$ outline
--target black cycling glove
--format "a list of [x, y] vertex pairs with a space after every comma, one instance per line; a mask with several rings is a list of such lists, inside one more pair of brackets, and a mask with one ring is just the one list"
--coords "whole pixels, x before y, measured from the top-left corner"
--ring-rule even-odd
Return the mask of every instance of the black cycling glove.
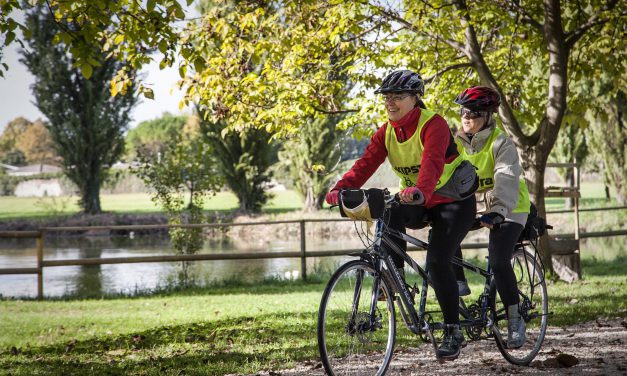
[[498, 213], [494, 212], [490, 212], [481, 216], [479, 219], [479, 221], [484, 223], [490, 225], [498, 224], [504, 222], [505, 218], [505, 217]]

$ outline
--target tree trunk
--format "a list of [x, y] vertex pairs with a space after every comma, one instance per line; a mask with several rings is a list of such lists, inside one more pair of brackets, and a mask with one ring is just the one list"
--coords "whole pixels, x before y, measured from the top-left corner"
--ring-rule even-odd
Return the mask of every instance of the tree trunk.
[[99, 194], [100, 192], [100, 182], [94, 179], [89, 179], [86, 183], [81, 189], [81, 198], [80, 205], [82, 208], [84, 213], [91, 214], [99, 214], [102, 212], [101, 207]]
[[[527, 153], [523, 154], [522, 166], [525, 171], [525, 175], [529, 189], [530, 199], [536, 206], [540, 217], [546, 218], [544, 180], [546, 161], [547, 156], [542, 156], [543, 153], [536, 147], [530, 147]], [[552, 254], [547, 233], [540, 238], [540, 253], [544, 266], [548, 272], [553, 273]]]

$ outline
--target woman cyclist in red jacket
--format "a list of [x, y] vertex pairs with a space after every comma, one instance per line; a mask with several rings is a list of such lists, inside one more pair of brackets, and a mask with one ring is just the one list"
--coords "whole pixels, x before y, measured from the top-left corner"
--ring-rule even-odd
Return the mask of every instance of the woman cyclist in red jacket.
[[[474, 194], [465, 199], [457, 201], [436, 193], [436, 187], [445, 170], [445, 164], [451, 164], [458, 159], [459, 153], [447, 123], [440, 115], [426, 109], [421, 99], [424, 94], [424, 82], [418, 74], [409, 70], [398, 70], [387, 75], [375, 93], [382, 95], [389, 119], [373, 136], [363, 155], [331, 190], [326, 197], [327, 204], [338, 205], [338, 191], [343, 188], [357, 189], [361, 187], [387, 158], [400, 180], [400, 193], [401, 205], [392, 210], [389, 226], [403, 232], [408, 228], [421, 228], [423, 215], [426, 211], [433, 223], [427, 253], [427, 267], [444, 317], [445, 327], [445, 338], [437, 351], [438, 359], [455, 360], [466, 341], [459, 327], [458, 296], [458, 286], [449, 260], [473, 224], [476, 210]], [[393, 257], [397, 268], [403, 269], [403, 260], [399, 257]], [[399, 239], [393, 239], [400, 248], [406, 252], [406, 243]]]

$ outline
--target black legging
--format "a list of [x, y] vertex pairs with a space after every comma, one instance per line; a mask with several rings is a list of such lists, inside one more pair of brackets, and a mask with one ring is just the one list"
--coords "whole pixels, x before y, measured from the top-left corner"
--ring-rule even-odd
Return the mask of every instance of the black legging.
[[[508, 222], [503, 222], [498, 229], [491, 229], [489, 235], [489, 244], [488, 248], [489, 254], [489, 263], [495, 278], [497, 290], [502, 301], [505, 307], [519, 303], [519, 298], [516, 279], [511, 263], [511, 258], [514, 251], [515, 245], [524, 227], [518, 223]], [[463, 267], [455, 266], [455, 274], [457, 280], [465, 280]], [[456, 256], [462, 258], [461, 248], [457, 249]]]
[[[427, 252], [427, 270], [431, 276], [435, 292], [444, 316], [445, 324], [459, 324], [458, 302], [459, 298], [455, 275], [451, 267], [450, 259], [473, 224], [476, 211], [476, 202], [474, 196], [465, 200], [446, 204], [441, 204], [429, 209], [420, 206], [402, 205], [392, 210], [389, 227], [404, 232], [406, 228], [421, 228], [424, 212], [428, 214], [432, 226], [429, 239], [429, 246]], [[402, 250], [406, 251], [406, 242], [400, 239], [393, 238], [394, 243], [398, 245]], [[404, 263], [401, 258], [393, 254], [394, 261], [397, 267], [402, 267]]]

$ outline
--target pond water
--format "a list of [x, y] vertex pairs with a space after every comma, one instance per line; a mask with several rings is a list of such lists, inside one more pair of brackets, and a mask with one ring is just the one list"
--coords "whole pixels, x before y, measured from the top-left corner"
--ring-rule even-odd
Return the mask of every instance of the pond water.
[[[46, 267], [43, 272], [45, 297], [54, 297], [70, 295], [90, 297], [116, 293], [131, 294], [165, 287], [177, 283], [181, 269], [181, 262], [164, 262], [160, 263], [146, 263], [81, 266]], [[174, 254], [167, 238], [148, 236], [130, 238], [126, 236], [110, 237], [83, 237], [45, 238], [44, 260], [167, 255]], [[281, 258], [254, 260], [198, 261], [190, 263], [188, 275], [198, 285], [233, 281], [254, 282], [270, 278], [281, 279], [296, 279], [300, 277], [300, 258]], [[301, 248], [299, 240], [277, 240], [265, 241], [261, 244], [226, 239], [206, 241], [200, 253], [213, 253], [297, 251]], [[0, 244], [0, 268], [20, 267], [20, 268], [36, 267], [35, 239], [4, 239]], [[583, 239], [582, 244], [582, 257], [610, 261], [618, 257], [627, 257], [626, 243], [627, 238], [623, 236], [605, 239]], [[37, 293], [37, 275], [0, 275], [0, 297], [35, 297]], [[306, 245], [308, 251], [350, 249], [363, 248], [359, 239], [342, 240], [338, 239], [314, 240], [309, 237]], [[307, 274], [333, 271], [338, 265], [351, 257], [313, 257], [307, 259]], [[464, 250], [464, 257], [484, 257], [488, 253], [484, 250]], [[424, 263], [425, 252], [412, 252], [412, 256], [420, 263]]]

